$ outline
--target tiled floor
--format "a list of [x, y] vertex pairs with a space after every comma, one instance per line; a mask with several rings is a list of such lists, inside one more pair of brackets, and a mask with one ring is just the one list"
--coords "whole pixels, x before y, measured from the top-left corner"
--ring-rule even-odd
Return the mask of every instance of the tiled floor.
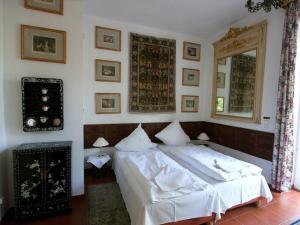
[[274, 199], [270, 203], [258, 208], [252, 205], [239, 208], [232, 210], [227, 212], [217, 224], [224, 225], [285, 225], [289, 225], [296, 220], [300, 218], [300, 192], [292, 191], [288, 193], [277, 193], [273, 192]]
[[[227, 212], [217, 224], [222, 225], [289, 225], [294, 221], [300, 218], [300, 192], [292, 191], [293, 192], [278, 194], [280, 193], [273, 193], [274, 199], [272, 202], [260, 208], [256, 208], [254, 205], [250, 205], [235, 209]], [[20, 224], [24, 225], [87, 225], [87, 203], [86, 199], [83, 195], [82, 197], [73, 198], [73, 209], [72, 213], [60, 216]], [[115, 178], [112, 171], [107, 172], [104, 177], [98, 178], [94, 177], [94, 171], [87, 171], [85, 174], [85, 183], [86, 187], [89, 185], [99, 184], [109, 182], [114, 182]], [[0, 222], [0, 225], [15, 225], [19, 223], [8, 217], [4, 222]]]

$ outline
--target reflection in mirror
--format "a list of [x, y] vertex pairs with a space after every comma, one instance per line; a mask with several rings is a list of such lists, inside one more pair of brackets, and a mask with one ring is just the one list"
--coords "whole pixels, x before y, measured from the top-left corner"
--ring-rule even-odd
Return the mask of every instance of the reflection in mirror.
[[249, 26], [238, 28], [230, 28], [228, 32], [219, 40], [213, 43], [214, 49], [214, 72], [213, 77], [211, 113], [212, 118], [233, 120], [254, 123], [260, 123], [261, 119], [261, 108], [263, 85], [264, 65], [265, 57], [267, 21], [263, 21], [262, 22]]
[[228, 57], [218, 59], [216, 87], [217, 87], [216, 108], [216, 114], [235, 116], [241, 117], [252, 118], [253, 114], [255, 91], [256, 67], [256, 50], [249, 51], [238, 54]]

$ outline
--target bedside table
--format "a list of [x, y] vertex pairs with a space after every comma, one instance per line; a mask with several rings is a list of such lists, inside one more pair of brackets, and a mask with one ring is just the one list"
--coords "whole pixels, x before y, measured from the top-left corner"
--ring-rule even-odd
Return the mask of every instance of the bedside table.
[[87, 162], [91, 164], [94, 170], [95, 176], [99, 178], [104, 177], [106, 177], [105, 176], [110, 169], [111, 171], [111, 159], [110, 155], [106, 154], [102, 154], [102, 155], [95, 156], [93, 155], [88, 157]]

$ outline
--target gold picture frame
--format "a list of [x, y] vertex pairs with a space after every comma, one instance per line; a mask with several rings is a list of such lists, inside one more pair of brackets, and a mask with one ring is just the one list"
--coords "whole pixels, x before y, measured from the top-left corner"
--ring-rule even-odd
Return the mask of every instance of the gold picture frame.
[[185, 86], [199, 86], [200, 80], [200, 70], [196, 69], [183, 68], [182, 71], [182, 85]]
[[222, 72], [218, 72], [217, 79], [217, 88], [225, 88], [225, 84], [226, 80], [225, 82], [226, 77], [226, 73]]
[[96, 81], [113, 82], [121, 82], [121, 63], [120, 61], [104, 60], [100, 59], [96, 59], [95, 62], [95, 79]]
[[121, 30], [114, 29], [105, 27], [97, 26], [95, 28], [95, 47], [99, 49], [109, 50], [116, 51], [121, 51], [121, 36], [122, 38]]
[[121, 113], [121, 97], [120, 93], [96, 93], [95, 96], [95, 108], [96, 114], [116, 114]]
[[66, 64], [66, 32], [64, 31], [46, 28], [26, 25], [21, 24], [21, 59], [28, 60], [48, 62], [57, 63], [61, 63]]
[[24, 0], [24, 7], [28, 9], [36, 10], [54, 14], [63, 15], [64, 11], [64, 0]]
[[201, 53], [201, 45], [196, 43], [188, 42], [184, 41], [183, 44], [183, 59], [195, 61], [200, 61]]
[[199, 108], [199, 96], [187, 95], [182, 95], [181, 98], [181, 112], [198, 112]]

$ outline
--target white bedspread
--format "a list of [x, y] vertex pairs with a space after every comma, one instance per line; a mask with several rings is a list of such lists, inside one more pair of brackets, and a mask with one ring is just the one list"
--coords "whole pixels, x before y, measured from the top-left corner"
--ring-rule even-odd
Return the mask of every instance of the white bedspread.
[[150, 196], [150, 201], [155, 202], [170, 198], [177, 197], [188, 194], [194, 191], [207, 189], [208, 184], [200, 179], [196, 176], [160, 151], [150, 151], [139, 154], [130, 155], [124, 159], [127, 165], [131, 170], [140, 183], [140, 184], [146, 192], [146, 195]]
[[193, 145], [181, 146], [163, 146], [162, 144], [161, 148], [170, 152], [182, 160], [187, 161], [196, 166], [204, 173], [213, 178], [217, 180], [224, 181], [228, 181], [237, 179], [253, 175], [261, 175], [262, 169], [254, 165], [231, 157], [215, 151], [203, 145], [197, 146]]
[[234, 180], [228, 181], [221, 181], [213, 178], [207, 174], [197, 162], [181, 157], [175, 149], [177, 148], [182, 149], [186, 148], [188, 146], [183, 146], [174, 148], [174, 146], [159, 145], [159, 149], [160, 149], [165, 153], [195, 174], [205, 181], [210, 184], [218, 191], [226, 205], [227, 209], [237, 205], [245, 203], [249, 201], [258, 197], [265, 197], [268, 202], [272, 200], [273, 196], [265, 179], [262, 175], [255, 175], [243, 177]]
[[[129, 162], [125, 159], [129, 156], [144, 154], [140, 152], [125, 152], [115, 151], [114, 156], [114, 168], [116, 176], [125, 204], [130, 216], [132, 225], [156, 225], [193, 218], [210, 216], [214, 211], [219, 219], [221, 213], [225, 212], [226, 208], [217, 191], [210, 185], [202, 181], [201, 182], [205, 184], [205, 190], [199, 190], [176, 197], [169, 198], [158, 201], [152, 202], [150, 196], [146, 194], [147, 192], [147, 187], [145, 191], [145, 187], [146, 181], [142, 186], [141, 183], [142, 179], [138, 178], [132, 168], [128, 166]], [[173, 184], [167, 182], [163, 184], [168, 186]], [[197, 176], [196, 179], [200, 179]]]

